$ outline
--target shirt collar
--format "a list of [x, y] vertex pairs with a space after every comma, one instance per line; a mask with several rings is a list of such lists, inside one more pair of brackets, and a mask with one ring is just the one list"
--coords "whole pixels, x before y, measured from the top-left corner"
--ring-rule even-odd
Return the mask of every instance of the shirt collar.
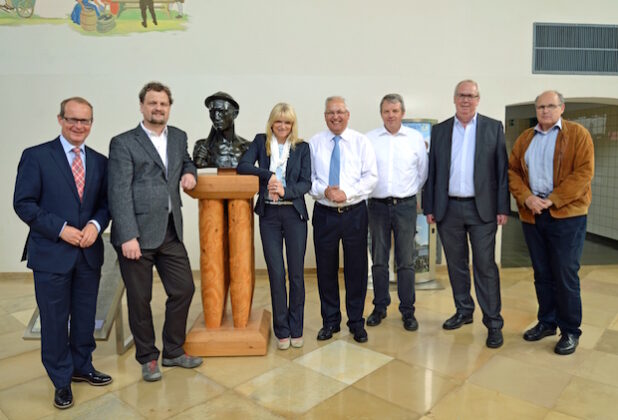
[[[62, 134], [59, 136], [61, 144], [65, 153], [66, 154], [67, 154], [73, 150], [75, 146], [73, 146]], [[82, 154], [82, 156], [85, 152], [85, 145], [83, 142], [79, 148]]]
[[[473, 117], [467, 125], [476, 126], [477, 119], [478, 113], [475, 113]], [[454, 117], [455, 124], [460, 126], [463, 127], [463, 125], [456, 115]]]
[[[343, 140], [350, 137], [348, 135], [349, 130], [346, 126], [346, 129], [338, 136]], [[329, 130], [327, 130], [329, 134], [329, 139], [331, 140], [337, 135], [332, 132]]]
[[142, 121], [141, 123], [140, 121], [140, 125], [145, 132], [149, 137], [158, 137], [163, 136], [167, 137], [168, 132], [168, 128], [167, 124], [161, 134], [157, 134], [157, 133], [146, 128]]
[[546, 134], [553, 130], [557, 127], [558, 131], [562, 129], [562, 120], [560, 117], [559, 119], [549, 130], [545, 131], [543, 131], [538, 123], [537, 124], [534, 129], [536, 133]]
[[393, 134], [388, 131], [384, 125], [383, 125], [380, 127], [379, 128], [378, 136], [380, 136], [387, 135], [396, 137], [397, 136], [401, 136], [405, 135], [403, 132], [404, 127], [403, 123], [400, 127], [400, 128], [397, 133]]

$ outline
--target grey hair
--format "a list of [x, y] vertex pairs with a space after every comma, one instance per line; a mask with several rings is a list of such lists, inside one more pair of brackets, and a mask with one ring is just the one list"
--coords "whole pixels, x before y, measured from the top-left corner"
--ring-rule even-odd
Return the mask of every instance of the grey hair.
[[458, 93], [458, 90], [461, 85], [465, 83], [471, 83], [475, 85], [477, 92], [478, 97], [480, 98], [480, 92], [479, 87], [477, 82], [471, 79], [466, 79], [461, 81], [455, 86], [454, 93], [454, 97], [456, 97]]
[[329, 102], [334, 101], [344, 102], [343, 103], [345, 108], [347, 112], [351, 112], [350, 111], [346, 102], [345, 98], [341, 96], [330, 96], [326, 98], [325, 103], [325, 113]]
[[388, 94], [383, 97], [380, 103], [380, 112], [382, 111], [382, 107], [384, 103], [384, 102], [395, 103], [399, 103], [401, 106], [402, 113], [405, 113], [405, 106], [403, 98], [401, 95], [394, 93], [390, 93], [392, 94]]
[[564, 98], [562, 94], [556, 90], [549, 90], [544, 92], [543, 92], [536, 97], [534, 103], [535, 101], [535, 105], [536, 105], [540, 97], [546, 93], [553, 93], [558, 97], [560, 105], [562, 105], [565, 103]]

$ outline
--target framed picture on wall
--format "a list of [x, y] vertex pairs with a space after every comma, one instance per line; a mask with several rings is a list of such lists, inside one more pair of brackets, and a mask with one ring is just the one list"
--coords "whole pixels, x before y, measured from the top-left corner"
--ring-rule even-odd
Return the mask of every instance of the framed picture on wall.
[[431, 128], [434, 124], [438, 123], [438, 120], [432, 119], [412, 118], [414, 119], [406, 119], [402, 120], [402, 124], [408, 127], [415, 129], [421, 133], [426, 144], [427, 150], [429, 152], [430, 140]]

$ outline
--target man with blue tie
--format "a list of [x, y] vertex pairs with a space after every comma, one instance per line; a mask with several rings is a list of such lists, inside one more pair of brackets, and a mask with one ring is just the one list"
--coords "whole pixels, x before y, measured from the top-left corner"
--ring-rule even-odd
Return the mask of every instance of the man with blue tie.
[[42, 362], [55, 388], [54, 405], [61, 410], [73, 406], [71, 382], [87, 382], [91, 385], [102, 386], [113, 382], [111, 377], [95, 370], [92, 364], [92, 353], [95, 349], [94, 330], [97, 297], [104, 249], [100, 234], [110, 222], [107, 204], [107, 158], [84, 145], [93, 121], [92, 105], [80, 96], [62, 100], [58, 121], [61, 127], [61, 135], [54, 140], [26, 149], [23, 153], [19, 164], [14, 196], [14, 208], [17, 214], [30, 228], [25, 253], [34, 275], [35, 294], [40, 313]]
[[343, 243], [344, 261], [344, 278], [346, 294], [347, 325], [356, 342], [362, 343], [368, 341], [363, 315], [367, 286], [367, 240], [368, 220], [366, 200], [377, 183], [377, 168], [375, 154], [370, 141], [366, 136], [347, 127], [350, 115], [344, 97], [334, 96], [327, 98], [325, 106], [325, 118], [328, 129], [316, 134], [310, 141], [312, 168], [312, 186], [310, 193], [316, 201], [313, 214], [314, 238], [318, 284], [323, 325], [317, 336], [317, 340], [327, 340], [340, 330], [341, 319], [338, 276], [339, 264], [339, 243]]

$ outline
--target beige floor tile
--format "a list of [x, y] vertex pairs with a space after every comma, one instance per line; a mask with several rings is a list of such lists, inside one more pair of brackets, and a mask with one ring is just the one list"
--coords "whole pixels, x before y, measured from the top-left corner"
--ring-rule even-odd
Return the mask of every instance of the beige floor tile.
[[420, 366], [431, 369], [444, 375], [462, 380], [465, 379], [490, 359], [495, 354], [495, 350], [488, 349], [484, 346], [484, 342], [481, 344], [462, 344], [452, 337], [445, 336], [422, 339], [411, 349], [400, 352], [397, 356], [398, 359], [414, 365]]
[[270, 349], [267, 355], [262, 357], [258, 356], [252, 357], [209, 357], [204, 359], [204, 363], [199, 367], [196, 370], [218, 383], [228, 388], [232, 388], [277, 367], [286, 367], [291, 363], [286, 359], [278, 356], [274, 350]]
[[[31, 284], [31, 290], [23, 295], [19, 295], [12, 297], [8, 297], [4, 294], [0, 300], [0, 307], [5, 311], [10, 314], [17, 312], [28, 310], [32, 310], [33, 312], [36, 305], [36, 301], [34, 295], [34, 288]], [[2, 290], [9, 289], [11, 288], [3, 287]]]
[[607, 330], [601, 335], [594, 349], [599, 351], [613, 354], [618, 356], [618, 331]]
[[618, 296], [618, 283], [610, 283], [602, 281], [594, 280], [590, 279], [590, 275], [586, 279], [581, 281], [581, 289], [583, 293], [588, 292], [593, 292], [605, 295]]
[[193, 407], [173, 417], [174, 420], [186, 420], [193, 419], [197, 420], [208, 419], [243, 420], [249, 419], [254, 420], [277, 420], [283, 418], [233, 391], [228, 391], [223, 394], [205, 403]]
[[12, 315], [2, 315], [0, 318], [0, 335], [9, 333], [14, 332], [19, 332], [23, 334], [25, 326]]
[[555, 410], [580, 418], [591, 419], [616, 419], [618, 415], [616, 404], [618, 397], [618, 387], [603, 384], [593, 381], [581, 378], [575, 377], [562, 393], [555, 406]]
[[613, 331], [618, 331], [618, 315], [616, 315], [608, 327], [608, 329], [612, 330]]
[[99, 420], [103, 418], [117, 420], [146, 419], [139, 412], [112, 394], [107, 394], [81, 404], [76, 403], [72, 408], [65, 410], [57, 410], [52, 414], [42, 418], [45, 420], [55, 419], [60, 420], [64, 419]]
[[618, 284], [618, 266], [614, 265], [607, 265], [603, 266], [594, 266], [588, 267], [589, 271], [583, 275], [580, 274], [582, 281], [587, 281], [588, 279], [603, 282], [614, 284]]
[[237, 392], [248, 397], [277, 414], [287, 416], [298, 416], [345, 388], [345, 384], [299, 365], [291, 362], [289, 365], [271, 370], [235, 388]]
[[142, 415], [150, 419], [157, 419], [166, 418], [179, 413], [196, 405], [201, 404], [223, 392], [224, 388], [192, 369], [172, 368], [164, 372], [162, 381], [150, 383], [142, 381], [113, 392], [117, 397], [135, 409]]
[[500, 352], [500, 356], [511, 358], [527, 365], [551, 369], [573, 375], [592, 352], [580, 346], [574, 354], [567, 356], [560, 356], [554, 353], [554, 347], [558, 340], [557, 336], [552, 336], [536, 342], [528, 342], [521, 338], [504, 347], [504, 349]]
[[616, 308], [618, 308], [618, 296], [603, 294], [604, 293], [582, 291], [581, 293], [582, 305], [585, 307], [590, 307], [599, 310], [607, 311], [615, 314]]
[[45, 376], [15, 386], [4, 390], [0, 391], [0, 408], [10, 420], [29, 420], [42, 417], [57, 412], [57, 409], [53, 406], [54, 388], [49, 379]]
[[352, 344], [342, 340], [337, 340], [327, 345], [294, 360], [294, 363], [298, 364], [344, 383], [351, 384], [379, 368], [390, 361], [392, 357], [377, 352], [358, 345]]
[[1, 359], [17, 355], [25, 352], [29, 352], [35, 350], [40, 350], [40, 340], [23, 340], [23, 329], [0, 335], [0, 352], [0, 359]]
[[448, 394], [431, 409], [431, 416], [435, 419], [448, 419], [467, 420], [490, 419], [510, 420], [533, 419], [543, 419], [548, 412], [546, 408], [540, 407], [523, 400], [511, 397], [498, 392], [468, 383], [467, 383]]
[[584, 302], [582, 308], [582, 319], [584, 323], [595, 326], [603, 328], [607, 328], [613, 321], [616, 316], [616, 309], [611, 310], [601, 309], [596, 308], [592, 305], [590, 305], [586, 302]]
[[398, 352], [411, 347], [419, 340], [422, 340], [422, 330], [427, 329], [425, 324], [421, 330], [414, 332], [405, 331], [404, 327], [400, 318], [393, 322], [387, 322], [383, 321], [380, 325], [366, 328], [368, 335], [368, 342], [362, 347], [394, 357]]
[[32, 351], [24, 352], [8, 358], [0, 359], [0, 370], [2, 379], [0, 382], [0, 390], [9, 388], [22, 383], [27, 382], [40, 377], [48, 377], [42, 364], [41, 359], [40, 350], [37, 349]]
[[572, 375], [556, 370], [533, 365], [499, 355], [496, 355], [470, 377], [469, 381], [474, 384], [497, 391], [515, 398], [521, 399], [542, 407], [551, 408], [562, 391], [567, 385], [572, 377]]
[[363, 390], [406, 409], [418, 413], [425, 413], [438, 401], [458, 385], [456, 381], [445, 377], [436, 372], [422, 367], [412, 366], [398, 360], [394, 360], [372, 374], [367, 376], [353, 385], [355, 388]]
[[594, 349], [605, 330], [604, 328], [582, 323], [581, 327], [582, 333], [579, 339], [578, 349], [587, 349], [591, 350]]
[[11, 314], [15, 319], [17, 319], [25, 328], [28, 324], [33, 314], [34, 309], [29, 308], [29, 309], [24, 310], [15, 312]]
[[543, 420], [581, 420], [577, 417], [573, 417], [562, 413], [557, 411], [550, 411]]
[[618, 356], [604, 352], [592, 351], [590, 353], [577, 369], [575, 373], [578, 376], [609, 385], [618, 387]]
[[406, 419], [417, 419], [421, 415], [408, 410], [406, 410], [378, 397], [353, 387], [348, 387], [312, 409], [300, 418], [306, 420], [318, 420], [330, 418], [355, 420], [364, 419], [387, 419], [391, 420]]
[[1, 409], [0, 411], [0, 420], [8, 420], [8, 418]]

